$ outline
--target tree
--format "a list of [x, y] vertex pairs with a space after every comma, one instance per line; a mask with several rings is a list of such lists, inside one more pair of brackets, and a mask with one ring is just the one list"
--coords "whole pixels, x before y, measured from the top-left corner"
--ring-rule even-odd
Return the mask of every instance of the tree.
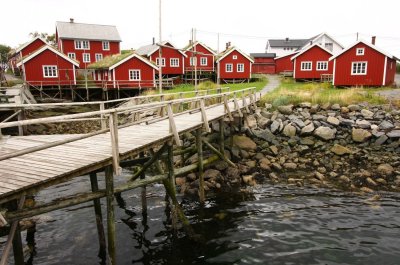
[[45, 32], [40, 33], [36, 31], [34, 32], [29, 33], [29, 37], [30, 36], [33, 38], [39, 37], [41, 38], [51, 45], [55, 45], [56, 43], [55, 34], [48, 35], [50, 34], [46, 33], [43, 33]]
[[6, 45], [0, 44], [0, 63], [7, 63], [8, 58], [8, 54], [10, 51], [11, 49], [12, 48]]

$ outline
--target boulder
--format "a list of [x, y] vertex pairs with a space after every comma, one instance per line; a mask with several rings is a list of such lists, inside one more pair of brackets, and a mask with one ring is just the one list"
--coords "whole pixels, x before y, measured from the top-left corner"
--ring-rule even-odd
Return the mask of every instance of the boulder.
[[270, 146], [269, 148], [274, 155], [278, 155], [279, 152], [277, 147], [275, 146]]
[[320, 138], [324, 140], [331, 140], [335, 138], [336, 130], [328, 127], [323, 126], [319, 126], [314, 132], [315, 135]]
[[260, 160], [259, 163], [260, 168], [264, 170], [270, 170], [270, 166], [271, 162], [266, 158], [264, 158]]
[[373, 112], [366, 109], [362, 109], [361, 111], [361, 115], [366, 119], [372, 119], [374, 115], [374, 113]]
[[377, 169], [378, 174], [380, 174], [382, 176], [391, 176], [394, 172], [394, 168], [389, 164], [380, 164]]
[[314, 125], [311, 121], [311, 123], [301, 129], [300, 135], [310, 135], [315, 129]]
[[286, 162], [288, 163], [284, 163], [283, 166], [285, 169], [293, 170], [297, 168], [297, 164], [296, 163]]
[[379, 129], [383, 130], [387, 130], [395, 128], [394, 127], [394, 125], [390, 122], [385, 120], [383, 121], [379, 124]]
[[255, 115], [249, 115], [246, 117], [247, 125], [248, 127], [252, 129], [257, 127], [257, 121], [255, 117], [253, 116]]
[[233, 145], [239, 147], [237, 148], [243, 149], [248, 151], [252, 150], [252, 151], [256, 150], [257, 146], [255, 142], [249, 138], [245, 136], [234, 135], [233, 138]]
[[262, 116], [259, 118], [258, 119], [258, 127], [264, 129], [269, 125], [271, 121], [269, 121], [271, 120]]
[[353, 128], [352, 131], [352, 138], [354, 142], [362, 143], [365, 142], [371, 138], [372, 134], [368, 131], [363, 129], [359, 129]]
[[342, 107], [338, 104], [333, 104], [331, 107], [332, 110], [340, 110], [341, 108]]
[[302, 108], [311, 108], [312, 106], [313, 105], [309, 102], [302, 102], [304, 103], [300, 103], [299, 106]]
[[331, 116], [327, 118], [327, 122], [332, 125], [337, 126], [341, 123], [340, 122], [337, 118]]
[[356, 120], [356, 123], [357, 127], [364, 129], [368, 129], [371, 128], [371, 123], [369, 121], [365, 120]]
[[271, 132], [274, 133], [279, 133], [280, 131], [281, 126], [282, 128], [282, 121], [279, 119], [277, 119], [273, 121], [271, 125]]
[[255, 136], [268, 142], [274, 144], [278, 144], [276, 137], [270, 130], [266, 129], [264, 130], [253, 130], [253, 132]]
[[251, 186], [255, 186], [257, 184], [253, 176], [251, 175], [245, 175], [241, 177], [243, 178], [242, 179], [245, 184]]
[[292, 120], [291, 118], [292, 123], [299, 127], [299, 128], [303, 128], [305, 125], [305, 124], [301, 119], [297, 118], [293, 118]]
[[204, 179], [214, 179], [214, 180], [220, 177], [221, 176], [221, 172], [215, 169], [207, 169], [204, 173]]
[[351, 112], [358, 111], [362, 108], [358, 105], [348, 105], [347, 107]]
[[279, 112], [285, 115], [289, 115], [292, 114], [293, 110], [293, 105], [287, 105], [285, 106], [278, 106], [277, 108]]
[[388, 139], [388, 137], [384, 134], [380, 136], [378, 136], [380, 137], [376, 140], [374, 144], [377, 145], [381, 145], [385, 143]]
[[386, 134], [389, 138], [400, 138], [400, 130], [394, 130], [390, 131], [390, 132]]
[[284, 127], [283, 133], [285, 136], [292, 137], [296, 135], [296, 127], [295, 127], [290, 123], [288, 124]]
[[350, 154], [353, 152], [348, 148], [338, 144], [336, 144], [329, 150], [332, 152], [337, 155], [341, 156], [343, 155]]

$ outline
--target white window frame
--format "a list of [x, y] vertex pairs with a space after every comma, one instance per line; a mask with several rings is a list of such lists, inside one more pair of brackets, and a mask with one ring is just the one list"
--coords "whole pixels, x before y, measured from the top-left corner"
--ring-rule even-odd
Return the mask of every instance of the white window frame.
[[[43, 65], [42, 69], [43, 71], [43, 77], [46, 78], [57, 78], [58, 76], [58, 69], [56, 65]], [[47, 69], [47, 75], [46, 72], [46, 67]]]
[[[90, 63], [91, 62], [90, 53], [82, 53], [82, 62], [86, 63]], [[88, 60], [85, 60], [85, 58], [87, 55]]]
[[[312, 61], [302, 61], [301, 64], [301, 69], [299, 70], [304, 71], [312, 71]], [[309, 66], [309, 67], [306, 66], [310, 65]]]
[[207, 66], [208, 62], [208, 58], [206, 57], [201, 57], [200, 60], [200, 65], [203, 66]]
[[74, 53], [68, 53], [67, 56], [71, 59], [75, 60], [76, 58], [76, 54]]
[[237, 55], [233, 55], [232, 58], [233, 60], [237, 60]]
[[[162, 56], [161, 61], [162, 65], [161, 66], [163, 67], [167, 66], [165, 64], [165, 58], [163, 57]], [[158, 56], [156, 59], [156, 65], [159, 66], [161, 65], [159, 63], [160, 58]]]
[[[90, 42], [87, 40], [76, 40], [74, 41], [75, 45], [75, 49], [80, 50], [90, 50]], [[85, 45], [86, 44], [88, 45]]]
[[106, 51], [109, 51], [110, 49], [110, 42], [108, 41], [102, 41], [102, 49]]
[[[316, 70], [319, 71], [327, 71], [328, 69], [328, 61], [317, 61], [316, 66]], [[322, 67], [323, 66], [325, 67]]]
[[179, 58], [170, 58], [170, 67], [179, 67]]
[[[352, 62], [351, 69], [351, 75], [367, 75], [367, 71], [368, 63], [367, 61], [359, 61], [355, 62]], [[365, 67], [364, 72], [360, 71], [360, 72], [357, 71], [363, 69], [362, 68], [362, 66], [359, 68], [356, 66], [356, 69], [355, 66], [356, 65], [359, 65], [357, 64], [363, 65], [361, 64], [365, 64]], [[353, 70], [357, 70], [355, 71]]]
[[361, 56], [365, 54], [365, 48], [357, 48], [356, 50], [356, 54], [357, 56]]
[[[225, 65], [225, 71], [227, 72], [233, 72], [233, 64], [229, 63]], [[228, 65], [230, 67], [230, 71], [228, 69]]]
[[129, 81], [141, 81], [141, 70], [139, 69], [129, 69]]
[[243, 73], [244, 71], [244, 64], [243, 63], [239, 63], [238, 65], [237, 63], [237, 72]]
[[197, 58], [195, 57], [190, 57], [190, 66], [193, 66], [197, 65]]
[[96, 53], [95, 56], [95, 62], [101, 61], [103, 58], [103, 54], [99, 53]]

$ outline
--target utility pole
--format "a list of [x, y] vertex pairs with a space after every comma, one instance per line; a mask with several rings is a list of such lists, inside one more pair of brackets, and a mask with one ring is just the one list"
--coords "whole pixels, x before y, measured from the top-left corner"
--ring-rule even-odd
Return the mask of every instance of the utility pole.
[[195, 43], [196, 41], [196, 31], [197, 30], [193, 29], [192, 30], [193, 38], [192, 36], [194, 48], [195, 62], [195, 85], [194, 83], [195, 87], [195, 90], [197, 90], [197, 66], [198, 62], [197, 57], [197, 52]]
[[[217, 87], [221, 86], [220, 85], [220, 64], [218, 61], [217, 66]], [[217, 56], [218, 56], [220, 52], [219, 48], [220, 50], [219, 46], [220, 40], [220, 35], [218, 32], [217, 37]]]
[[359, 39], [359, 33], [357, 31], [356, 36], [356, 41], [360, 40]]
[[162, 41], [162, 25], [161, 14], [162, 16], [161, 9], [161, 0], [159, 0], [159, 92], [161, 95], [162, 91], [162, 64], [163, 66], [162, 59], [162, 45], [161, 47]]

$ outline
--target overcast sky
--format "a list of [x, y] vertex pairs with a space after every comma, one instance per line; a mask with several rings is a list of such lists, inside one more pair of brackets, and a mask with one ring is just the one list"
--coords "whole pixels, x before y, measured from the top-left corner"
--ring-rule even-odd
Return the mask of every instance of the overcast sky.
[[[191, 37], [191, 28], [196, 28], [197, 39], [204, 42], [214, 49], [218, 48], [218, 33], [220, 33], [219, 49], [223, 50], [227, 41], [246, 52], [264, 52], [266, 41], [270, 38], [308, 38], [325, 31], [345, 46], [355, 42], [358, 31], [360, 38], [370, 41], [372, 34], [377, 36], [377, 47], [400, 57], [400, 32], [398, 28], [399, 20], [396, 16], [396, 6], [400, 6], [396, 0], [332, 0], [328, 1], [308, 0], [203, 0], [199, 1], [189, 0], [162, 0], [162, 32], [163, 40], [169, 40], [178, 47], [184, 47]], [[151, 43], [153, 36], [158, 40], [158, 0], [28, 0], [6, 1], [1, 2], [2, 23], [0, 29], [0, 43], [14, 47], [29, 40], [29, 33], [33, 31], [55, 33], [55, 21], [69, 21], [69, 18], [74, 18], [75, 22], [116, 25], [123, 41], [121, 45], [123, 49], [137, 48]]]

